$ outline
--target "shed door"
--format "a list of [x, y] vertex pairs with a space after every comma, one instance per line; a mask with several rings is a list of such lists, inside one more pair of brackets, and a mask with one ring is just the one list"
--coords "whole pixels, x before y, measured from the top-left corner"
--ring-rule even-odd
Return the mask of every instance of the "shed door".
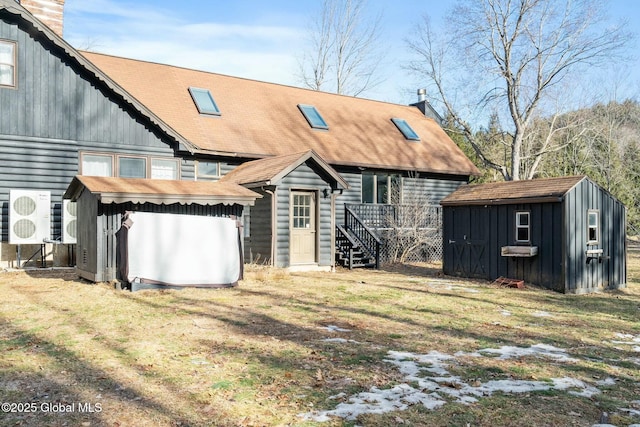
[[467, 277], [488, 278], [488, 272], [487, 264], [488, 256], [488, 243], [485, 235], [488, 228], [487, 217], [484, 208], [478, 207], [471, 207], [467, 208], [457, 208], [453, 210], [453, 238], [448, 241], [449, 248], [452, 252], [450, 255], [452, 263], [452, 269], [454, 273]]
[[291, 237], [291, 264], [299, 264], [312, 263], [316, 262], [316, 219], [315, 192], [307, 191], [295, 191], [291, 193], [290, 233]]

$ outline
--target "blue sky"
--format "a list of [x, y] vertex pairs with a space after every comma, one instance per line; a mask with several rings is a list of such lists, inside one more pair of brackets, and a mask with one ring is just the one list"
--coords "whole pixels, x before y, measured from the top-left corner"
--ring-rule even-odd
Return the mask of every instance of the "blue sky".
[[[179, 2], [166, 0], [66, 0], [64, 37], [75, 47], [121, 56], [175, 65], [277, 83], [302, 86], [297, 75], [299, 58], [304, 51], [304, 42], [313, 14], [321, 9], [322, 0], [273, 0], [269, 1], [253, 0], [222, 1], [196, 0]], [[453, 0], [396, 0], [392, 2], [384, 0], [369, 0], [371, 16], [380, 14], [386, 54], [382, 63], [382, 83], [363, 96], [390, 102], [407, 103], [416, 101], [416, 89], [422, 85], [419, 79], [406, 73], [400, 65], [410, 57], [404, 39], [411, 37], [411, 30], [426, 13], [435, 24], [441, 21], [452, 4]], [[634, 31], [640, 30], [640, 0], [612, 0], [610, 9], [613, 20], [626, 18]], [[640, 92], [640, 62], [636, 57], [626, 70], [632, 69], [634, 73], [622, 72], [636, 92], [631, 95], [637, 99]]]

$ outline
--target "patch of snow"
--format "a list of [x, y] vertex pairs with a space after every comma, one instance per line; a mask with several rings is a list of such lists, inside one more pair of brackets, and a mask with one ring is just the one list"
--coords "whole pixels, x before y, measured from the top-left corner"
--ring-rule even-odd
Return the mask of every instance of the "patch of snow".
[[624, 341], [617, 340], [611, 341], [613, 344], [632, 345], [632, 351], [636, 352], [640, 352], [640, 335], [635, 336], [630, 334], [616, 333], [615, 336], [624, 340]]
[[501, 313], [504, 316], [511, 316], [511, 312], [510, 312], [506, 310], [502, 310]]
[[543, 344], [538, 344], [527, 348], [509, 347], [505, 346], [500, 349], [486, 349], [471, 353], [458, 352], [454, 356], [434, 351], [427, 354], [418, 354], [407, 352], [389, 351], [384, 361], [396, 367], [403, 376], [403, 383], [389, 389], [380, 389], [374, 386], [368, 391], [352, 396], [331, 410], [310, 412], [298, 415], [307, 420], [321, 422], [329, 421], [334, 416], [354, 421], [360, 414], [379, 414], [407, 409], [410, 405], [421, 405], [430, 410], [436, 409], [451, 401], [463, 404], [469, 404], [477, 402], [479, 398], [498, 392], [509, 393], [524, 393], [533, 391], [558, 390], [565, 390], [577, 396], [590, 397], [601, 392], [596, 388], [574, 378], [554, 378], [549, 381], [493, 380], [485, 383], [475, 382], [469, 385], [459, 377], [450, 374], [447, 368], [461, 356], [482, 357], [481, 353], [498, 354], [504, 359], [526, 355], [542, 356], [564, 361], [571, 360], [563, 349]]
[[482, 349], [477, 351], [480, 353], [485, 353], [498, 355], [498, 359], [504, 360], [514, 358], [529, 356], [544, 357], [563, 362], [574, 362], [578, 360], [568, 356], [565, 350], [546, 344], [535, 344], [528, 348], [509, 346], [504, 346], [498, 349]]
[[611, 378], [612, 377], [608, 377], [603, 380], [600, 380], [596, 381], [596, 384], [600, 386], [604, 386], [615, 385], [616, 383], [615, 379]]
[[352, 330], [348, 329], [341, 328], [335, 325], [329, 325], [325, 327], [320, 327], [320, 329], [324, 329], [330, 332], [349, 332]]
[[553, 315], [545, 311], [537, 311], [531, 314], [535, 317], [553, 317]]

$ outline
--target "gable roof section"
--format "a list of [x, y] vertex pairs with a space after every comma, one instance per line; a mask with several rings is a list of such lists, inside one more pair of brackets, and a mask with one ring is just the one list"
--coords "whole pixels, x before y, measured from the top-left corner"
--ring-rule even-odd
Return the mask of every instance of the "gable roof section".
[[[0, 15], [12, 16], [11, 20], [29, 23], [29, 32], [39, 32], [74, 63], [98, 80], [122, 102], [129, 105], [172, 140], [180, 144], [180, 150], [218, 155], [257, 158], [282, 155], [306, 149], [313, 150], [330, 164], [371, 168], [402, 170], [466, 176], [479, 175], [479, 171], [437, 124], [413, 107], [332, 94], [164, 65], [86, 52], [80, 53], [14, 0], [0, 0]], [[221, 110], [221, 118], [206, 117], [198, 113], [188, 92], [190, 86], [210, 89]], [[311, 129], [298, 109], [297, 104], [313, 105], [321, 111], [329, 127], [328, 131]], [[405, 119], [421, 138], [420, 144], [409, 144], [391, 121], [392, 116]]]
[[262, 196], [248, 189], [236, 184], [228, 183], [201, 181], [167, 180], [136, 179], [128, 178], [87, 176], [78, 175], [74, 177], [63, 197], [66, 199], [77, 200], [85, 189], [98, 197], [103, 204], [130, 202], [134, 203], [171, 204], [176, 203], [206, 205], [229, 204], [253, 205], [256, 199]]
[[[338, 165], [426, 172], [456, 175], [479, 175], [478, 170], [435, 121], [424, 116], [418, 108], [321, 92], [153, 63], [87, 52], [81, 53], [196, 148], [205, 153], [252, 158], [284, 155], [304, 150], [312, 150], [332, 165]], [[220, 109], [220, 117], [207, 117], [199, 114], [188, 92], [189, 87], [209, 88]], [[298, 108], [298, 104], [311, 105], [321, 111], [329, 130], [312, 129]], [[421, 143], [408, 143], [402, 134], [391, 121], [393, 117], [404, 118], [420, 137]]]
[[441, 201], [441, 206], [480, 205], [493, 205], [523, 203], [558, 202], [573, 188], [581, 181], [587, 178], [584, 176], [567, 176], [569, 177], [549, 178], [479, 184], [463, 185]]
[[27, 31], [31, 33], [38, 32], [44, 37], [74, 64], [78, 65], [92, 77], [98, 80], [103, 84], [118, 98], [148, 119], [150, 123], [157, 127], [171, 139], [177, 142], [183, 150], [193, 152], [194, 150], [189, 141], [169, 126], [152, 111], [142, 104], [102, 71], [84, 57], [78, 51], [52, 30], [40, 21], [24, 7], [14, 0], [0, 0], [0, 19], [4, 16], [12, 16], [10, 21], [30, 25]]
[[265, 185], [271, 185], [275, 184], [302, 164], [310, 160], [312, 161], [320, 168], [323, 175], [333, 181], [332, 186], [339, 189], [346, 189], [350, 186], [335, 170], [313, 151], [310, 150], [305, 152], [260, 159], [244, 163], [233, 170], [221, 178], [220, 182], [229, 182], [243, 185], [249, 187], [255, 187]]

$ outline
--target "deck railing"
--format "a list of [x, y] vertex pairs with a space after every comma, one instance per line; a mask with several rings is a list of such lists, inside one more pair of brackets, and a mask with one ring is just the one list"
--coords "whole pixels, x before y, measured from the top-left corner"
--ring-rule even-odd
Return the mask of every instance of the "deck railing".
[[346, 206], [367, 226], [373, 229], [385, 229], [405, 225], [409, 225], [424, 228], [437, 228], [441, 227], [442, 221], [442, 209], [440, 206], [430, 205], [421, 206], [411, 205], [368, 204], [350, 204]]

